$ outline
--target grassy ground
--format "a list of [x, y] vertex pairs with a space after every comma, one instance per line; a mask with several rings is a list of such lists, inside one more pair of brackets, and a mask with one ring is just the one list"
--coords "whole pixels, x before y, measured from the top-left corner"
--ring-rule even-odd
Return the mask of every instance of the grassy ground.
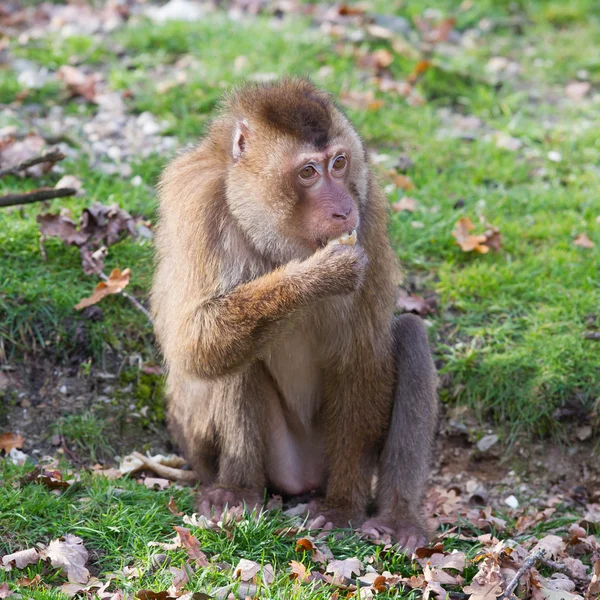
[[[405, 171], [416, 187], [407, 192], [397, 189], [382, 168], [382, 179], [392, 203], [407, 193], [420, 203], [415, 213], [391, 213], [392, 242], [419, 292], [439, 295], [439, 312], [429, 316], [432, 343], [444, 376], [443, 400], [467, 404], [514, 432], [546, 434], [560, 429], [552, 414], [561, 406], [585, 414], [600, 394], [598, 344], [582, 337], [600, 304], [599, 250], [600, 246], [600, 144], [596, 130], [600, 111], [600, 6], [596, 0], [532, 2], [458, 2], [431, 0], [426, 8], [441, 10], [436, 19], [454, 15], [460, 43], [432, 50], [433, 64], [415, 86], [426, 102], [412, 107], [398, 94], [376, 91], [367, 72], [357, 66], [356, 52], [393, 51], [392, 76], [401, 81], [413, 72], [418, 58], [379, 38], [352, 42], [330, 37], [296, 14], [278, 19], [263, 16], [232, 20], [218, 10], [197, 22], [156, 24], [137, 17], [107, 36], [63, 36], [56, 34], [9, 40], [8, 54], [54, 71], [70, 61], [103, 73], [110, 88], [123, 92], [130, 112], [148, 111], [168, 122], [164, 134], [176, 136], [181, 147], [200, 136], [222, 90], [255, 74], [306, 74], [333, 93], [373, 91], [382, 104], [378, 110], [346, 109], [369, 146], [391, 167], [402, 152], [415, 163]], [[104, 355], [140, 355], [143, 361], [158, 360], [147, 319], [121, 296], [102, 300], [103, 321], [92, 322], [73, 310], [73, 305], [89, 293], [98, 280], [82, 274], [79, 253], [56, 238], [45, 241], [46, 261], [40, 255], [37, 214], [66, 207], [76, 216], [93, 202], [116, 203], [136, 215], [154, 219], [155, 200], [152, 188], [167, 156], [136, 158], [129, 177], [107, 175], [91, 165], [83, 146], [72, 140], [77, 155], [62, 163], [66, 173], [78, 176], [86, 190], [85, 197], [0, 211], [0, 358], [11, 367], [23, 361], [31, 367], [43, 356], [55, 363], [81, 364], [81, 374], [106, 370]], [[133, 566], [145, 571], [140, 580], [117, 573], [116, 590], [166, 589], [173, 577], [168, 568], [185, 562], [182, 549], [169, 553], [171, 564], [153, 568], [152, 557], [163, 550], [148, 547], [148, 542], [169, 540], [182, 521], [166, 508], [171, 496], [184, 513], [193, 511], [190, 490], [149, 491], [132, 480], [112, 481], [86, 474], [61, 495], [42, 486], [18, 483], [27, 469], [0, 462], [0, 555], [49, 541], [69, 532], [82, 537], [90, 553], [90, 568], [96, 576]], [[276, 513], [257, 520], [243, 520], [226, 534], [191, 528], [216, 566], [201, 571], [186, 589], [209, 592], [232, 581], [230, 571], [219, 571], [219, 561], [233, 565], [242, 557], [276, 566], [276, 581], [262, 597], [319, 599], [331, 597], [331, 590], [294, 586], [289, 579], [289, 560], [311, 561], [294, 551], [294, 543], [275, 534], [288, 518]], [[15, 125], [26, 134], [32, 114], [49, 119], [51, 106], [61, 103], [68, 115], [92, 116], [96, 106], [70, 97], [56, 80], [15, 100], [25, 90], [13, 68], [0, 69], [0, 127]], [[110, 248], [106, 269], [130, 267], [133, 273], [129, 291], [145, 302], [152, 273], [152, 243], [127, 239]], [[48, 430], [63, 435], [87, 459], [110, 455], [95, 415], [64, 417]], [[464, 215], [479, 225], [480, 216], [501, 230], [504, 249], [484, 255], [463, 253], [451, 236], [454, 223]], [[336, 558], [374, 556], [376, 569], [411, 575], [415, 567], [403, 554], [387, 553], [353, 537], [328, 540]], [[424, 12], [421, 1], [367, 1], [370, 11], [409, 18], [414, 37], [414, 20]], [[121, 362], [120, 383], [153, 400], [152, 414], [159, 414], [152, 375], [135, 373]], [[53, 587], [65, 579], [41, 562], [22, 571], [0, 572], [0, 583], [39, 573]], [[61, 174], [49, 174], [36, 183], [14, 177], [0, 178], [0, 194], [56, 182]], [[566, 84], [578, 78], [590, 80], [593, 89], [579, 102], [566, 97]], [[490, 59], [501, 56], [519, 65], [516, 75], [489, 72]], [[537, 524], [532, 535], [565, 525], [572, 518], [563, 516]], [[26, 598], [64, 598], [57, 590], [19, 589]], [[472, 558], [482, 545], [446, 539], [444, 549], [462, 548]], [[517, 151], [497, 147], [499, 134], [520, 140]], [[587, 250], [572, 243], [583, 231], [596, 243]], [[175, 86], [157, 91], [157, 82], [175, 80], [178, 70], [187, 73]], [[475, 129], [466, 129], [459, 116], [479, 118]], [[415, 592], [378, 596], [411, 598]], [[123, 407], [131, 399], [114, 396]], [[144, 185], [132, 183], [139, 174]]]
[[[600, 297], [598, 262], [600, 200], [598, 196], [600, 150], [596, 128], [600, 108], [593, 90], [600, 80], [600, 26], [595, 2], [505, 4], [434, 2], [443, 15], [455, 15], [464, 42], [451, 53], [432, 53], [436, 67], [426, 72], [417, 87], [427, 101], [421, 106], [410, 106], [396, 93], [375, 93], [384, 103], [378, 111], [347, 109], [370, 148], [393, 158], [406, 151], [415, 165], [407, 172], [417, 188], [408, 193], [419, 201], [417, 213], [392, 214], [391, 236], [408, 272], [416, 274], [424, 287], [439, 294], [442, 310], [432, 318], [434, 348], [450, 384], [446, 394], [516, 428], [544, 433], [556, 429], [553, 410], [568, 403], [585, 411], [600, 393], [597, 349], [582, 337], [587, 316], [597, 314]], [[104, 71], [112, 89], [129, 91], [130, 111], [149, 111], [168, 122], [168, 131], [185, 144], [200, 135], [223, 89], [256, 73], [309, 75], [337, 96], [342, 90], [365, 91], [372, 87], [351, 53], [390, 47], [385, 41], [337, 42], [297, 16], [277, 22], [262, 17], [233, 21], [218, 12], [195, 23], [154, 24], [139, 18], [105, 38], [49, 36], [9, 45], [13, 54], [54, 70], [76, 55], [82, 64]], [[48, 261], [41, 261], [35, 215], [45, 209], [36, 205], [0, 213], [0, 243], [5, 258], [0, 261], [0, 329], [8, 361], [42, 347], [60, 357], [97, 358], [106, 344], [123, 352], [141, 349], [151, 354], [150, 332], [142, 316], [122, 298], [104, 301], [105, 319], [100, 323], [85, 323], [71, 308], [95, 283], [81, 274], [77, 252], [55, 239], [46, 243]], [[93, 201], [116, 202], [133, 213], [154, 217], [154, 198], [151, 188], [166, 157], [151, 157], [134, 164], [132, 175], [139, 175], [147, 186], [133, 187], [128, 180], [102, 174], [88, 167], [85, 159], [72, 159], [65, 169], [81, 179], [88, 194], [83, 199], [54, 201], [51, 208], [69, 207], [75, 215]], [[455, 222], [460, 216], [483, 217], [502, 231], [504, 250], [483, 256], [463, 253], [450, 235]], [[129, 266], [133, 269], [132, 291], [144, 300], [152, 272], [152, 245], [125, 241], [112, 249], [106, 267]], [[15, 115], [1, 117], [2, 126], [16, 122], [27, 110], [45, 112], [54, 104], [68, 101], [63, 89], [54, 82], [31, 92]], [[482, 119], [472, 142], [447, 135], [442, 109]], [[193, 57], [186, 81], [158, 94], [156, 80], [174, 77], [181, 56]], [[566, 98], [565, 85], [579, 76], [592, 81], [592, 93], [579, 103]], [[9, 68], [0, 72], [0, 100], [10, 103], [22, 89]], [[497, 55], [516, 62], [520, 70], [515, 76], [491, 75], [485, 65]], [[416, 61], [396, 52], [389, 71], [397, 79], [407, 78]], [[497, 147], [496, 131], [520, 139], [522, 146], [516, 152]], [[420, 2], [395, 2], [395, 13], [407, 17], [418, 15]], [[483, 19], [488, 19], [491, 26], [467, 45], [463, 34]], [[0, 192], [29, 187], [30, 182], [8, 177], [0, 181]], [[596, 242], [595, 250], [574, 247], [573, 239], [584, 231]], [[66, 109], [76, 114], [93, 112], [94, 106], [70, 100]], [[84, 343], [72, 333], [78, 325], [86, 332]], [[388, 186], [391, 201], [403, 193]], [[559, 152], [560, 162], [550, 160], [548, 152]], [[390, 3], [373, 7], [390, 13]], [[59, 177], [51, 174], [42, 182], [51, 184]]]

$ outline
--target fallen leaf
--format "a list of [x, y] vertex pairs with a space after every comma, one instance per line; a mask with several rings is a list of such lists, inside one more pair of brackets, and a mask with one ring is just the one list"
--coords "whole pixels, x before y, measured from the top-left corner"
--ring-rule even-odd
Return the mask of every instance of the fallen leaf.
[[75, 305], [75, 309], [79, 310], [95, 304], [108, 295], [120, 293], [129, 283], [131, 272], [129, 268], [124, 269], [122, 273], [117, 267], [111, 273], [107, 281], [103, 281], [98, 284], [94, 290], [91, 296], [83, 299], [77, 304]]
[[31, 483], [38, 483], [43, 485], [49, 489], [66, 489], [70, 487], [70, 483], [64, 480], [60, 472], [56, 470], [44, 469], [37, 467], [22, 478], [22, 483], [26, 484]]
[[418, 207], [418, 202], [413, 198], [408, 197], [404, 195], [399, 201], [392, 204], [392, 210], [395, 212], [399, 212], [403, 211], [414, 212]]
[[417, 294], [409, 294], [403, 293], [398, 298], [396, 304], [396, 308], [404, 313], [413, 313], [424, 316], [434, 311], [434, 307], [432, 302]]
[[533, 553], [544, 549], [546, 558], [554, 558], [564, 553], [566, 549], [566, 545], [562, 538], [556, 535], [550, 535], [546, 536], [538, 541], [531, 551]]
[[464, 592], [471, 594], [469, 600], [494, 600], [503, 593], [504, 589], [503, 579], [499, 565], [490, 558], [485, 558], [478, 572], [474, 577], [470, 585], [464, 587]]
[[184, 513], [178, 509], [175, 499], [171, 497], [167, 505], [168, 510], [173, 514], [173, 515], [178, 517], [183, 515]]
[[273, 566], [270, 564], [266, 564], [262, 569], [262, 575], [261, 579], [263, 584], [267, 586], [271, 585], [275, 579], [275, 574]]
[[16, 580], [16, 584], [21, 587], [25, 587], [26, 588], [36, 586], [41, 583], [41, 578], [40, 574], [36, 574], [34, 578], [24, 577]]
[[66, 572], [69, 582], [74, 583], [87, 583], [90, 575], [85, 565], [88, 558], [88, 553], [83, 544], [83, 540], [72, 534], [67, 534], [64, 536], [51, 542], [45, 552], [46, 556], [50, 558], [52, 566], [56, 568], [61, 568]]
[[68, 188], [72, 188], [78, 191], [77, 195], [81, 195], [84, 191], [82, 186], [82, 182], [76, 177], [71, 175], [64, 175], [55, 185], [56, 189]]
[[20, 434], [16, 434], [12, 432], [7, 432], [0, 435], [0, 451], [4, 451], [7, 455], [13, 448], [22, 448], [24, 444], [24, 438]]
[[[40, 136], [36, 134], [31, 134], [20, 140], [16, 140], [12, 137], [3, 139], [0, 139], [0, 168], [3, 169], [13, 167], [25, 161], [40, 155], [46, 146], [45, 140]], [[55, 163], [51, 162], [46, 162], [34, 165], [20, 172], [18, 176], [40, 177], [51, 169]]]
[[89, 235], [78, 230], [77, 225], [67, 214], [62, 212], [56, 214], [48, 213], [37, 215], [36, 219], [39, 224], [39, 229], [43, 236], [48, 237], [59, 237], [65, 243], [70, 245], [81, 246], [89, 239]]
[[191, 559], [195, 560], [197, 564], [203, 567], [207, 567], [209, 563], [205, 554], [200, 549], [200, 543], [198, 539], [190, 533], [190, 531], [186, 528], [175, 526], [174, 528], [178, 535], [184, 548], [185, 548], [188, 555]]
[[176, 600], [177, 598], [176, 596], [172, 596], [168, 591], [155, 592], [151, 590], [138, 590], [135, 596], [140, 600]]
[[301, 538], [296, 541], [296, 552], [306, 551], [312, 553], [312, 561], [324, 564], [329, 560], [333, 559], [333, 555], [327, 546], [323, 545], [322, 549], [317, 546], [311, 538]]
[[311, 581], [311, 572], [301, 563], [293, 560], [289, 562], [292, 572], [290, 578], [295, 580], [301, 583], [305, 583]]
[[393, 63], [393, 54], [388, 50], [383, 48], [371, 53], [365, 54], [359, 57], [358, 64], [362, 67], [372, 69], [379, 71], [388, 67]]
[[415, 189], [415, 186], [410, 177], [406, 175], [395, 173], [397, 172], [391, 169], [388, 173], [394, 184], [399, 188], [407, 191]]
[[101, 77], [95, 74], [87, 75], [75, 67], [68, 65], [62, 65], [57, 72], [57, 77], [64, 82], [73, 95], [79, 95], [90, 101], [96, 101], [97, 87]]
[[0, 599], [4, 599], [9, 597], [13, 595], [14, 593], [13, 591], [9, 590], [8, 585], [7, 583], [3, 583], [1, 584], [0, 585]]
[[15, 567], [19, 569], [22, 569], [31, 564], [37, 563], [41, 558], [38, 550], [34, 548], [18, 551], [14, 553], [3, 556], [1, 560], [3, 566], [10, 568]]
[[588, 249], [595, 248], [595, 243], [588, 237], [586, 233], [583, 233], [577, 236], [573, 242], [574, 245], [577, 246]]
[[376, 100], [372, 91], [370, 90], [366, 92], [352, 91], [345, 91], [340, 93], [340, 101], [347, 106], [358, 111], [364, 110], [375, 111], [382, 107], [385, 103], [381, 100]]
[[474, 250], [479, 253], [484, 254], [489, 251], [489, 247], [485, 243], [488, 238], [484, 235], [471, 235], [471, 232], [475, 227], [468, 217], [463, 217], [457, 221], [453, 230], [452, 234], [456, 241], [463, 251], [469, 252]]
[[333, 560], [328, 563], [326, 570], [327, 573], [332, 573], [335, 577], [340, 578], [351, 579], [354, 573], [359, 575], [363, 567], [361, 561], [357, 558], [352, 557], [342, 560]]
[[190, 574], [192, 570], [190, 564], [185, 562], [181, 569], [175, 567], [171, 567], [170, 570], [174, 577], [171, 585], [168, 591], [171, 594], [175, 596], [179, 595], [178, 593], [190, 580]]
[[593, 566], [593, 571], [592, 578], [589, 585], [585, 595], [585, 600], [591, 600], [600, 596], [600, 560], [596, 560]]
[[234, 578], [239, 578], [241, 581], [246, 582], [252, 581], [260, 570], [261, 569], [260, 565], [254, 561], [246, 559], [241, 559], [238, 564], [234, 571]]

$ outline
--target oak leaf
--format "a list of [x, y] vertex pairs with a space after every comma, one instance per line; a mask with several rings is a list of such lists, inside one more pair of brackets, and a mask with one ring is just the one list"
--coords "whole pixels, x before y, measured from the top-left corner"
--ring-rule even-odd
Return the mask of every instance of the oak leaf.
[[66, 572], [68, 580], [72, 583], [87, 583], [90, 575], [88, 569], [84, 567], [88, 559], [88, 553], [83, 544], [83, 540], [72, 534], [66, 534], [65, 536], [51, 542], [45, 552], [46, 556], [50, 558], [52, 566], [56, 568], [61, 568]]
[[328, 563], [326, 571], [328, 573], [332, 573], [337, 578], [351, 579], [354, 573], [358, 575], [364, 566], [358, 558], [353, 557], [342, 560], [333, 560]]
[[128, 284], [130, 280], [131, 272], [129, 268], [124, 269], [122, 273], [117, 267], [111, 273], [106, 282], [103, 281], [98, 284], [94, 290], [91, 296], [83, 299], [77, 304], [75, 305], [75, 309], [79, 310], [95, 304], [108, 295], [121, 293]]
[[463, 217], [457, 221], [453, 230], [452, 234], [456, 241], [463, 251], [467, 252], [474, 251], [484, 254], [488, 252], [489, 248], [485, 243], [487, 239], [486, 235], [472, 235], [471, 232], [475, 227], [471, 220], [467, 217]]
[[29, 565], [37, 563], [40, 559], [40, 555], [37, 549], [33, 548], [19, 551], [6, 555], [1, 558], [2, 565], [9, 569], [14, 565], [17, 569], [23, 569]]
[[293, 560], [289, 562], [292, 572], [290, 578], [299, 582], [300, 583], [306, 583], [311, 581], [311, 573], [302, 563]]
[[200, 549], [200, 543], [198, 539], [190, 533], [189, 529], [177, 526], [173, 527], [180, 538], [182, 546], [185, 548], [188, 555], [191, 559], [195, 560], [197, 564], [205, 568], [209, 563], [205, 554]]

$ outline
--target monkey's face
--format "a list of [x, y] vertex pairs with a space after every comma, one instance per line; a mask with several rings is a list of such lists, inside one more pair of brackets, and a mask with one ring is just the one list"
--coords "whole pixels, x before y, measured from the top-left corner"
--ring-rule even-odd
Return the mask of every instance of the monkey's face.
[[234, 135], [233, 162], [227, 181], [227, 197], [230, 208], [247, 235], [258, 249], [273, 260], [284, 262], [294, 258], [305, 258], [331, 240], [353, 232], [359, 227], [359, 192], [361, 175], [366, 167], [362, 146], [346, 135], [334, 137], [326, 147], [322, 148], [285, 136], [274, 136], [250, 124], [242, 123]]
[[286, 224], [290, 233], [301, 239], [313, 250], [326, 245], [328, 241], [338, 238], [344, 234], [350, 234], [355, 231], [358, 225], [358, 208], [357, 201], [350, 192], [351, 156], [350, 149], [342, 145], [334, 145], [320, 152], [316, 151], [302, 152], [293, 157], [290, 177], [293, 181], [294, 195], [296, 199], [296, 210], [291, 223]]

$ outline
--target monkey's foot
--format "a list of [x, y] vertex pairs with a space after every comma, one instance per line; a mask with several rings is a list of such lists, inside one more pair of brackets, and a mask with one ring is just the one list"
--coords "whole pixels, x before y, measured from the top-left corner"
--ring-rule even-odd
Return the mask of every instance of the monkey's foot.
[[413, 522], [405, 520], [390, 520], [375, 517], [368, 520], [362, 525], [361, 532], [369, 538], [377, 540], [384, 536], [389, 535], [391, 539], [404, 549], [406, 553], [411, 554], [418, 548], [427, 544], [428, 538], [426, 530], [419, 525]]
[[200, 488], [197, 495], [196, 506], [199, 513], [209, 519], [217, 520], [221, 517], [226, 508], [231, 509], [237, 507], [246, 508], [250, 513], [255, 509], [259, 509], [263, 506], [264, 497], [255, 491], [241, 488], [232, 488], [213, 486], [212, 487]]
[[316, 502], [311, 502], [308, 508], [309, 518], [307, 526], [308, 530], [319, 530], [325, 534], [334, 529], [349, 529], [359, 527], [363, 520], [347, 511], [339, 509], [329, 509], [320, 507]]

